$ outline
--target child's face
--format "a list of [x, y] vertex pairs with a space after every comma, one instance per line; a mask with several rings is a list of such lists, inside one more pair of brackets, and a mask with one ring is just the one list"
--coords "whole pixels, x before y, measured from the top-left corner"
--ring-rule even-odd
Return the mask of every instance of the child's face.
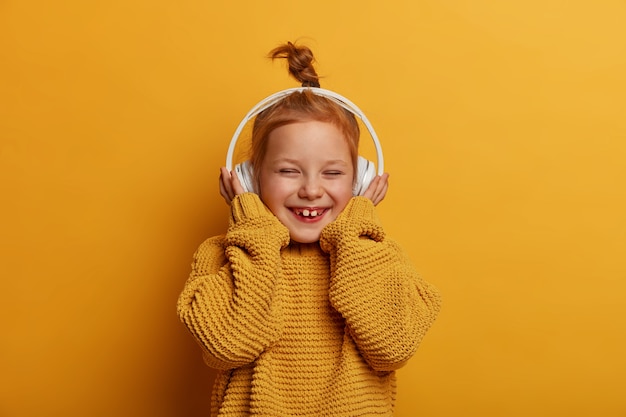
[[302, 243], [310, 243], [318, 241], [323, 228], [337, 218], [352, 197], [354, 169], [348, 145], [341, 131], [333, 124], [317, 121], [308, 121], [284, 125], [272, 131], [268, 139], [266, 154], [259, 173], [260, 198], [288, 229], [292, 240]]

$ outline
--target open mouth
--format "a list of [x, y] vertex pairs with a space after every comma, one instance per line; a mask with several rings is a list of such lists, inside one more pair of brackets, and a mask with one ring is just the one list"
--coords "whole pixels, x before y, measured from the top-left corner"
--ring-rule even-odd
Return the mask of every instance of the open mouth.
[[295, 208], [291, 210], [298, 216], [309, 218], [315, 218], [323, 215], [326, 211], [326, 209], [318, 208]]

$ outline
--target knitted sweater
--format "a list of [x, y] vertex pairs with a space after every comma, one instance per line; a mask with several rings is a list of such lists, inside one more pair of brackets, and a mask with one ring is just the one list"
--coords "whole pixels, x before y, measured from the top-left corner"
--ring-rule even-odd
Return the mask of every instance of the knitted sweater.
[[396, 397], [395, 370], [403, 366], [413, 354], [439, 311], [440, 301], [437, 290], [418, 276], [407, 257], [395, 242], [387, 238], [377, 219], [372, 201], [363, 197], [354, 197], [336, 220], [324, 228], [319, 243], [309, 244], [290, 243], [288, 231], [254, 193], [245, 193], [234, 198], [231, 204], [231, 215], [227, 234], [207, 239], [195, 253], [191, 274], [178, 300], [178, 315], [202, 348], [206, 365], [219, 370], [212, 397], [211, 416], [240, 416], [249, 415], [275, 417], [290, 416], [392, 416]]

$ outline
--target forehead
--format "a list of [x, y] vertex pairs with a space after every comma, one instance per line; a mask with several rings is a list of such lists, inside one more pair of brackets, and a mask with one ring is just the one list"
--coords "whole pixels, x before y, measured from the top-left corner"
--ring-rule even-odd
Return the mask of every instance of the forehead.
[[297, 122], [281, 126], [272, 131], [268, 137], [267, 150], [268, 155], [278, 156], [281, 154], [291, 154], [314, 157], [325, 156], [332, 158], [341, 158], [345, 157], [350, 160], [350, 150], [346, 138], [340, 129], [331, 123], [312, 120], [314, 121]]

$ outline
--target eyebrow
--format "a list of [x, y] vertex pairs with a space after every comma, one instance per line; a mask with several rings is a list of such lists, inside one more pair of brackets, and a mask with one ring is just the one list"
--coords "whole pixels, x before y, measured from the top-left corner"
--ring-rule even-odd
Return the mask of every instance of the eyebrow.
[[[283, 158], [279, 157], [270, 161], [272, 163], [280, 163], [282, 162], [297, 164], [301, 162], [302, 161], [290, 158]], [[350, 165], [350, 161], [345, 161], [341, 159], [331, 159], [333, 160], [324, 161], [324, 164], [327, 165], [337, 164], [344, 165]]]

